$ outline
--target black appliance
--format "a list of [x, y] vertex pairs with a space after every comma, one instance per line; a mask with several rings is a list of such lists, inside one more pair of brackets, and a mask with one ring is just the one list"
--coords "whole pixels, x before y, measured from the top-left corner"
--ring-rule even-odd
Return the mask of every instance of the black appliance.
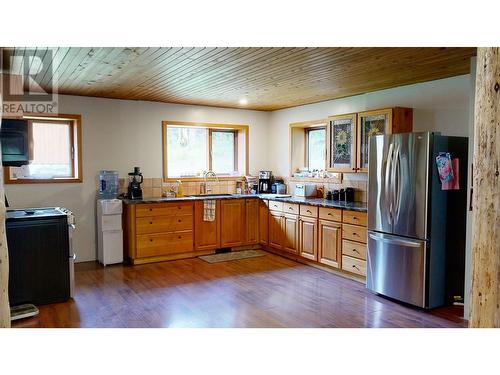
[[348, 202], [354, 202], [354, 188], [349, 187], [345, 189], [345, 201]]
[[6, 215], [6, 233], [8, 245], [9, 261], [9, 301], [11, 306], [28, 303], [38, 305], [65, 301], [70, 298], [69, 235], [67, 214], [58, 208], [43, 208], [16, 210], [7, 210]]
[[2, 153], [2, 166], [20, 166], [29, 164], [29, 153], [28, 130], [28, 120], [20, 119], [3, 119], [1, 123], [0, 137]]
[[260, 171], [259, 174], [258, 189], [258, 193], [272, 193], [273, 176], [271, 171]]
[[129, 177], [128, 196], [129, 199], [142, 199], [142, 190], [140, 186], [143, 181], [143, 176], [141, 172], [140, 171], [140, 167], [134, 167], [134, 171], [129, 173], [128, 174]]
[[284, 186], [284, 180], [282, 179], [275, 179], [275, 181], [271, 186], [271, 193], [274, 194], [283, 194], [286, 192], [283, 192]]
[[338, 201], [340, 196], [339, 194], [339, 190], [333, 190], [332, 195], [332, 200], [337, 201]]

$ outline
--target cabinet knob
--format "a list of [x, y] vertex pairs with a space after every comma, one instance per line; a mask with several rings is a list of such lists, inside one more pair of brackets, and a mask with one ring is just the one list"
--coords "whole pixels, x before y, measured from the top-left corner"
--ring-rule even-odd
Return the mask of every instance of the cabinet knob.
[[151, 221], [148, 223], [152, 225], [154, 223]]
[[352, 265], [353, 268], [357, 269], [359, 268], [355, 265]]
[[151, 237], [149, 240], [151, 241], [149, 242], [153, 242], [153, 239]]
[[148, 210], [151, 212], [154, 210], [151, 208]]
[[179, 239], [181, 239], [183, 237], [179, 235], [178, 238]]
[[334, 216], [330, 213], [328, 213], [328, 216]]
[[182, 220], [180, 219], [178, 220], [179, 224]]
[[353, 232], [354, 237], [355, 236], [357, 236], [359, 235], [355, 232]]
[[354, 220], [360, 220], [358, 218], [354, 216], [353, 219]]

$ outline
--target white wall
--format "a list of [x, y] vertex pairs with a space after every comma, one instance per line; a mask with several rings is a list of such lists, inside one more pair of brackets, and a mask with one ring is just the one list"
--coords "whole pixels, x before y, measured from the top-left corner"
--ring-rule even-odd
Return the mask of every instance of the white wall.
[[118, 170], [122, 177], [136, 166], [140, 166], [145, 177], [162, 177], [162, 120], [246, 124], [250, 126], [250, 137], [249, 164], [250, 172], [254, 173], [268, 166], [267, 159], [268, 142], [267, 127], [270, 114], [268, 112], [158, 103], [69, 96], [60, 96], [60, 112], [70, 114], [82, 114], [83, 148], [83, 183], [75, 184], [19, 185], [5, 185], [5, 191], [12, 207], [64, 206], [75, 212], [78, 222], [75, 238], [75, 247], [79, 261], [95, 260], [95, 197], [98, 171], [102, 169]]
[[78, 229], [75, 236], [75, 243], [78, 261], [95, 260], [95, 194], [97, 187], [96, 177], [100, 169], [118, 170], [121, 175], [125, 175], [135, 166], [140, 166], [146, 177], [162, 177], [162, 145], [161, 120], [167, 120], [250, 124], [250, 172], [254, 174], [261, 169], [270, 169], [277, 175], [287, 175], [289, 168], [288, 124], [292, 122], [320, 119], [332, 115], [393, 106], [406, 106], [414, 108], [414, 131], [434, 130], [453, 135], [468, 135], [470, 82], [469, 75], [380, 91], [357, 96], [271, 112], [266, 112], [208, 107], [69, 96], [60, 96], [60, 113], [81, 114], [83, 127], [83, 164], [84, 182], [79, 184], [17, 185], [5, 185], [6, 194], [12, 206], [23, 207], [62, 205], [74, 211], [78, 220]]
[[396, 106], [410, 107], [414, 109], [414, 131], [440, 131], [446, 135], [468, 136], [470, 82], [469, 75], [464, 75], [456, 77], [400, 87], [334, 100], [275, 111], [271, 113], [270, 122], [270, 129], [271, 145], [269, 159], [271, 163], [268, 167], [276, 174], [286, 176], [289, 170], [289, 155], [288, 132], [289, 123], [302, 121], [317, 120], [333, 115], [356, 112], [373, 109]]

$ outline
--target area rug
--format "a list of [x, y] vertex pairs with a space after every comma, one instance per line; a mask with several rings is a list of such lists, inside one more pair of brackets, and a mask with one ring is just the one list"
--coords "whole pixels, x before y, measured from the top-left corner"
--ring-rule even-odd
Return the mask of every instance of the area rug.
[[257, 250], [243, 250], [245, 251], [240, 251], [224, 253], [216, 254], [211, 255], [199, 256], [199, 258], [209, 263], [216, 263], [230, 261], [243, 259], [263, 256], [267, 254], [263, 251]]

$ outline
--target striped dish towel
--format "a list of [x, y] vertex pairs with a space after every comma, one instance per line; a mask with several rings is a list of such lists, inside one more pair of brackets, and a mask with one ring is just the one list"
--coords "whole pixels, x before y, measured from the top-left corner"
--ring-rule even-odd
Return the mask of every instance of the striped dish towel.
[[216, 202], [215, 200], [204, 200], [204, 216], [203, 220], [206, 221], [213, 221], [215, 220]]

